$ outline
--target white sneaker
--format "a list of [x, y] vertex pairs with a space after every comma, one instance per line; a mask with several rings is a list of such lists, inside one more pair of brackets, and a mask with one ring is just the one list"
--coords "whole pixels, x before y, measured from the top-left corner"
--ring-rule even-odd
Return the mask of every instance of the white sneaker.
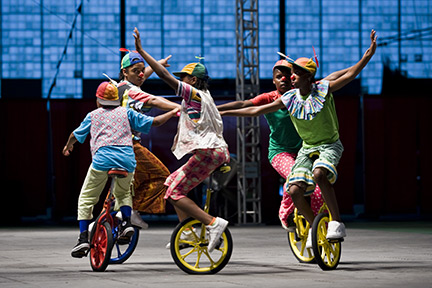
[[[195, 239], [194, 235], [193, 235], [192, 231], [188, 230], [184, 230], [180, 236], [181, 241], [182, 240], [189, 241], [194, 241]], [[166, 249], [170, 249], [170, 242], [168, 242], [165, 247]], [[192, 227], [192, 229], [196, 234], [196, 229]]]
[[328, 224], [328, 226], [326, 238], [330, 240], [340, 239], [346, 237], [345, 225], [343, 223], [336, 221], [330, 221]]
[[218, 217], [217, 217], [214, 224], [212, 225], [207, 225], [206, 227], [209, 233], [209, 238], [208, 251], [211, 252], [213, 251], [215, 247], [219, 242], [219, 240], [222, 234], [228, 225], [228, 221], [222, 218]]
[[310, 228], [308, 234], [308, 236], [306, 242], [305, 248], [307, 249], [312, 248], [312, 228]]

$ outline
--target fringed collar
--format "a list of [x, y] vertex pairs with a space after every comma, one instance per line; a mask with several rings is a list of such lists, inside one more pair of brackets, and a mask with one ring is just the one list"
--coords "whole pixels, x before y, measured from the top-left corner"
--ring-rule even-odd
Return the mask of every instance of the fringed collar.
[[310, 120], [314, 119], [321, 110], [323, 108], [327, 93], [328, 93], [329, 81], [324, 80], [312, 84], [311, 92], [307, 99], [303, 100], [299, 89], [293, 89], [287, 92], [281, 97], [284, 104], [287, 108], [291, 115], [298, 119], [306, 120]]

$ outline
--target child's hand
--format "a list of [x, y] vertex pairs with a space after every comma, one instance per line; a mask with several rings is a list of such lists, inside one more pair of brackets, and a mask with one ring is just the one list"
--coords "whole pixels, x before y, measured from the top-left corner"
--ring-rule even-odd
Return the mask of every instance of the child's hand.
[[180, 115], [180, 108], [176, 108], [172, 110], [173, 114], [173, 116], [175, 116], [179, 117]]
[[62, 152], [64, 156], [69, 156], [70, 154], [73, 150], [73, 145], [68, 145], [70, 146], [66, 146], [63, 148], [63, 152]]
[[371, 57], [371, 56], [375, 54], [376, 49], [377, 45], [376, 40], [377, 40], [376, 31], [372, 29], [371, 32], [370, 36], [371, 40], [371, 44], [367, 51], [365, 53], [366, 55]]
[[170, 67], [170, 64], [168, 64], [168, 60], [173, 56], [171, 55], [169, 55], [169, 56], [165, 58], [158, 61], [159, 63], [165, 67]]
[[143, 49], [141, 43], [140, 34], [137, 28], [135, 26], [133, 35], [135, 39], [135, 47], [137, 51], [139, 51]]

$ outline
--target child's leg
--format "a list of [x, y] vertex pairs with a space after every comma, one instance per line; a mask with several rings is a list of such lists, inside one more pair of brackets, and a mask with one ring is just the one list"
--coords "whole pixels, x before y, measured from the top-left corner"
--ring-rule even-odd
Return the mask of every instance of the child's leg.
[[79, 223], [80, 233], [87, 231], [88, 231], [89, 225], [91, 222], [91, 220], [79, 220]]
[[324, 199], [332, 216], [333, 220], [329, 222], [327, 232], [326, 239], [338, 239], [346, 236], [345, 228], [344, 224], [340, 222], [341, 220], [335, 192], [333, 187], [338, 175], [336, 168], [342, 155], [343, 147], [339, 139], [334, 143], [319, 146], [320, 155], [313, 165], [313, 176], [315, 180], [321, 188]]
[[319, 184], [317, 184], [315, 189], [313, 193], [311, 195], [311, 207], [313, 211], [315, 216], [317, 215], [324, 202]]
[[82, 188], [80, 194], [78, 202], [78, 217], [80, 229], [80, 233], [77, 244], [73, 248], [71, 252], [71, 256], [77, 258], [81, 258], [85, 256], [90, 248], [89, 239], [88, 241], [89, 234], [88, 227], [92, 217], [92, 213], [94, 205], [98, 202], [101, 193], [105, 185], [108, 176], [106, 171], [99, 171], [92, 168], [91, 164], [87, 174]]
[[314, 218], [315, 217], [310, 205], [305, 197], [311, 195], [315, 189], [315, 184], [311, 170], [312, 170], [312, 162], [304, 148], [301, 148], [297, 156], [296, 161], [293, 167], [288, 179], [289, 189], [289, 193], [291, 196], [294, 204], [302, 215], [305, 217], [308, 222], [312, 225]]
[[78, 220], [91, 220], [93, 216], [92, 214], [94, 206], [98, 201], [101, 193], [104, 187], [108, 177], [106, 171], [101, 171], [93, 169], [91, 164], [89, 169], [79, 196], [78, 205]]
[[308, 222], [312, 225], [314, 218], [314, 214], [309, 204], [304, 195], [305, 195], [306, 187], [306, 183], [300, 182], [295, 182], [289, 185], [289, 192], [295, 205], [300, 213], [305, 217]]
[[321, 167], [317, 167], [313, 172], [315, 181], [316, 181], [321, 188], [322, 193], [328, 208], [332, 216], [333, 220], [340, 222], [341, 220], [339, 212], [338, 204], [333, 186], [329, 181], [327, 177], [327, 175], [328, 171], [325, 169]]
[[170, 197], [168, 201], [174, 205], [176, 211], [180, 221], [182, 221], [188, 217], [192, 217], [198, 220], [206, 225], [210, 224], [214, 217], [208, 214], [203, 210], [191, 199], [187, 197], [184, 197], [177, 200], [173, 200]]
[[121, 208], [122, 216], [123, 220], [120, 225], [118, 238], [117, 243], [121, 245], [129, 243], [131, 238], [134, 233], [134, 229], [131, 223], [132, 199], [131, 191], [130, 190], [134, 173], [128, 173], [127, 177], [122, 178], [118, 177], [116, 180], [113, 190], [113, 194], [116, 199], [116, 205]]
[[114, 186], [113, 194], [116, 200], [116, 205], [118, 208], [119, 206], [122, 213], [123, 218], [126, 218], [131, 216], [132, 199], [131, 191], [130, 191], [132, 179], [134, 173], [128, 173], [127, 177], [122, 178], [118, 177]]
[[313, 164], [313, 177], [316, 183], [320, 186], [322, 193], [333, 219], [336, 221], [340, 221], [340, 217], [339, 210], [333, 185], [337, 179], [338, 175], [336, 167], [339, 162], [342, 155], [344, 149], [342, 144], [339, 140], [334, 143], [330, 144], [325, 144], [318, 147], [320, 153], [318, 158]]
[[[283, 152], [276, 155], [272, 160], [271, 164], [274, 169], [286, 180], [291, 172], [291, 169], [295, 162], [296, 154], [287, 152]], [[294, 206], [290, 195], [289, 194], [287, 189], [284, 189], [283, 197], [280, 206], [279, 213], [279, 217], [280, 221], [286, 225], [287, 219], [290, 214], [294, 211]]]
[[229, 155], [227, 149], [221, 148], [215, 149], [206, 149], [198, 150], [191, 156], [186, 164], [185, 164], [171, 175], [169, 177], [166, 182], [168, 186], [167, 192], [165, 198], [169, 200], [176, 208], [176, 211], [181, 210], [178, 214], [180, 222], [187, 217], [190, 216], [195, 218], [206, 224], [213, 218], [206, 213], [194, 202], [190, 199], [182, 199], [186, 197], [187, 193], [195, 187], [211, 174], [214, 170], [229, 159]]

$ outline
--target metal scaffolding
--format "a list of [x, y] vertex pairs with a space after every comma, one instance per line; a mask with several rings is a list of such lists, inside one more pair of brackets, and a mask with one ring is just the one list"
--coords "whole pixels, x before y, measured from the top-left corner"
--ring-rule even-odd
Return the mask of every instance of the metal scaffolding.
[[[257, 224], [262, 222], [261, 211], [261, 154], [259, 142], [260, 138], [260, 128], [259, 117], [237, 117], [237, 149], [238, 169], [237, 176], [238, 224]], [[236, 101], [243, 101], [255, 96], [259, 93], [259, 74], [258, 9], [258, 0], [236, 0], [236, 56], [237, 60], [236, 87]]]

